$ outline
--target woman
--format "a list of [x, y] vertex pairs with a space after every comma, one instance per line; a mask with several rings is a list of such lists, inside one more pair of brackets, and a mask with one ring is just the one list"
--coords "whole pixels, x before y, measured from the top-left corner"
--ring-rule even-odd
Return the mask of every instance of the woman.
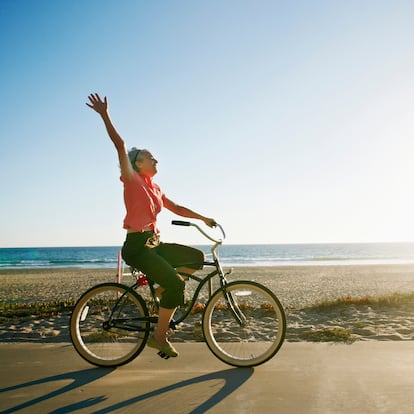
[[157, 216], [163, 206], [179, 216], [202, 220], [207, 225], [211, 227], [215, 226], [215, 220], [204, 216], [171, 201], [152, 180], [153, 176], [157, 173], [157, 161], [148, 150], [139, 150], [135, 148], [128, 152], [125, 142], [118, 133], [113, 124], [109, 115], [107, 97], [103, 99], [96, 93], [90, 95], [87, 105], [100, 115], [105, 125], [107, 132], [117, 151], [121, 170], [121, 180], [124, 186], [124, 198], [126, 213], [123, 226], [127, 231], [126, 239], [122, 249], [122, 257], [127, 264], [142, 271], [150, 279], [162, 287], [158, 323], [155, 332], [148, 340], [148, 346], [158, 349], [166, 355], [172, 357], [177, 357], [178, 353], [167, 339], [166, 334], [173, 315], [177, 307], [183, 303], [185, 283], [177, 271], [192, 273], [203, 266], [204, 256], [202, 252], [193, 248], [176, 244], [160, 243], [156, 221]]

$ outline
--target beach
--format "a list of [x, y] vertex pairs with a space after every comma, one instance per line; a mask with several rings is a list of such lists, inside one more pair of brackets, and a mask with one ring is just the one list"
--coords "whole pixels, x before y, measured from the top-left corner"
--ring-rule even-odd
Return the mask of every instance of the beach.
[[[406, 304], [402, 306], [385, 306], [359, 305], [335, 306], [324, 309], [316, 306], [321, 303], [347, 297], [362, 298], [369, 296], [388, 295], [397, 292], [403, 293], [414, 292], [414, 265], [410, 264], [402, 265], [291, 266], [235, 267], [228, 277], [229, 281], [243, 279], [256, 281], [265, 285], [276, 294], [286, 310], [288, 327], [286, 340], [293, 342], [318, 340], [317, 332], [339, 329], [345, 330], [352, 335], [352, 340], [414, 340], [414, 304]], [[34, 303], [66, 300], [79, 297], [82, 292], [98, 283], [116, 281], [116, 269], [81, 269], [71, 268], [49, 269], [0, 270], [0, 298], [3, 303]], [[45, 317], [0, 318], [0, 342], [19, 342], [23, 341], [64, 342], [69, 340], [68, 332], [69, 314], [58, 314]], [[198, 339], [192, 336], [194, 321], [190, 321], [173, 338], [177, 341], [193, 341]], [[132, 280], [131, 276], [123, 276], [123, 282], [130, 285]], [[187, 295], [191, 294], [193, 282], [189, 282]]]

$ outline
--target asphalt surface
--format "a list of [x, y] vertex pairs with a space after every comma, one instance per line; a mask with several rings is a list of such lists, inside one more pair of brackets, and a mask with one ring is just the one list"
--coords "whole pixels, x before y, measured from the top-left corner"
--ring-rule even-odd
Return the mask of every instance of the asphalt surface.
[[0, 394], [0, 412], [5, 413], [136, 413], [145, 414], [166, 413], [170, 414], [191, 413], [283, 413], [316, 413], [320, 414], [355, 413], [414, 413], [414, 341], [366, 341], [350, 345], [321, 343], [285, 343], [277, 355], [270, 361], [258, 367], [242, 369], [229, 366], [216, 359], [203, 343], [181, 343], [175, 344], [180, 353], [178, 358], [163, 360], [151, 349], [147, 348], [137, 359], [126, 365], [115, 369], [107, 369], [94, 367], [81, 359], [70, 344], [22, 343], [1, 343]]

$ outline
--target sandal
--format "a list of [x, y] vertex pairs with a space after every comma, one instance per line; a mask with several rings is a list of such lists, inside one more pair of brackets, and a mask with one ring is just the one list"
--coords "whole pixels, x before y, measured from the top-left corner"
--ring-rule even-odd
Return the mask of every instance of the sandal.
[[153, 335], [150, 335], [147, 341], [147, 346], [157, 349], [162, 353], [169, 357], [177, 357], [179, 354], [169, 341], [168, 340], [166, 344], [161, 344], [155, 339]]

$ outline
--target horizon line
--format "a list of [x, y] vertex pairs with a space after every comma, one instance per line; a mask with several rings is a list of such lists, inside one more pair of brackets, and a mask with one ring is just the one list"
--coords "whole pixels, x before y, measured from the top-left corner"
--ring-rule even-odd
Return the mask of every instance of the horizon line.
[[[350, 242], [346, 241], [314, 242], [263, 242], [241, 243], [223, 243], [222, 246], [246, 246], [253, 245], [257, 246], [276, 245], [317, 245], [340, 244], [414, 244], [414, 240], [408, 241], [403, 241], [354, 241]], [[0, 249], [33, 249], [40, 248], [38, 249], [46, 248], [102, 248], [113, 248], [117, 247], [121, 248], [122, 244], [101, 245], [97, 244], [98, 245], [50, 245], [28, 246], [0, 246]], [[187, 245], [192, 246], [211, 246], [211, 244], [187, 243]]]

